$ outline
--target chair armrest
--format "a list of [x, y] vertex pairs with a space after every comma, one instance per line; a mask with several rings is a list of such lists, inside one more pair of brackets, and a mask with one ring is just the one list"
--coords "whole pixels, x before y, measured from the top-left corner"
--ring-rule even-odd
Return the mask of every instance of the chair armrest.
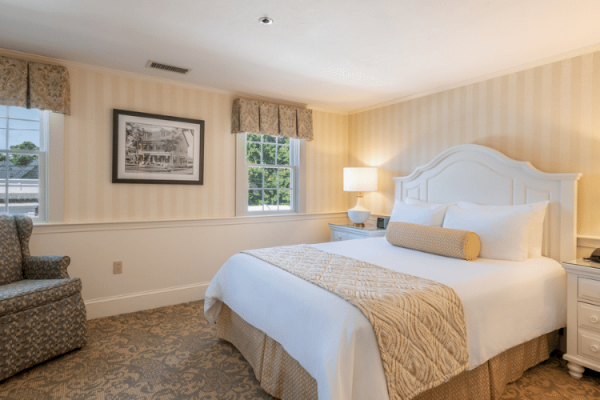
[[24, 279], [61, 279], [70, 278], [66, 270], [70, 263], [70, 258], [67, 256], [29, 256], [24, 259], [23, 268]]

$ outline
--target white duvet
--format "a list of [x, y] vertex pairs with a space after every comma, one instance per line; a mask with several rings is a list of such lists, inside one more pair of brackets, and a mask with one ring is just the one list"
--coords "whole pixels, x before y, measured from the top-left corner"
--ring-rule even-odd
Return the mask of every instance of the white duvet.
[[[206, 293], [205, 312], [209, 322], [216, 322], [223, 302], [249, 323], [280, 343], [285, 349], [317, 382], [319, 399], [351, 400], [356, 399], [388, 400], [388, 394], [377, 342], [370, 323], [360, 310], [338, 296], [267, 263], [245, 254], [237, 254], [227, 261], [213, 279]], [[566, 275], [559, 263], [546, 257], [517, 262], [482, 259], [471, 262], [414, 251], [390, 245], [384, 237], [318, 244], [313, 246], [321, 250], [350, 257], [393, 270], [433, 280], [452, 287], [462, 300], [466, 319], [470, 370], [505, 350], [566, 325]]]

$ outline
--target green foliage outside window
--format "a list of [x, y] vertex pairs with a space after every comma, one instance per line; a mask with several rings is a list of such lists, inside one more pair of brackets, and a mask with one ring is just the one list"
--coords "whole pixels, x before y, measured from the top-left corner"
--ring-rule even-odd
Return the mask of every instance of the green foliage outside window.
[[[15, 165], [20, 166], [27, 166], [32, 162], [37, 159], [38, 155], [18, 154], [11, 154], [9, 158], [11, 162]], [[10, 146], [10, 149], [25, 150], [39, 150], [39, 147], [33, 143], [28, 141], [26, 141], [18, 145]], [[7, 157], [3, 154], [0, 154], [0, 162], [5, 161]]]
[[291, 168], [284, 168], [290, 165], [290, 139], [286, 137], [279, 137], [264, 135], [246, 134], [246, 162], [248, 166], [248, 184], [249, 188], [248, 199], [248, 206], [259, 206], [263, 205], [276, 206], [291, 206], [292, 188], [291, 182], [292, 178]]

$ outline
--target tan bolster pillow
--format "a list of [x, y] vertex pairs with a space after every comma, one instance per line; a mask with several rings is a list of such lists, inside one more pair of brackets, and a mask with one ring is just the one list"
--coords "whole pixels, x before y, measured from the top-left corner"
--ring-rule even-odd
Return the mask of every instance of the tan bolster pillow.
[[476, 233], [462, 230], [451, 229], [433, 226], [429, 226], [402, 222], [390, 222], [387, 227], [386, 238], [390, 244], [401, 247], [444, 256], [474, 261], [478, 257], [481, 247], [480, 239]]

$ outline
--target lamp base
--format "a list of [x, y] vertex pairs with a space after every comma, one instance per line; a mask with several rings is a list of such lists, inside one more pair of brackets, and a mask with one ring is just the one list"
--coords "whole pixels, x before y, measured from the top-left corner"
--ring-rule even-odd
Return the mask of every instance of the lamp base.
[[363, 205], [362, 200], [363, 199], [362, 195], [358, 195], [357, 198], [358, 200], [356, 206], [353, 208], [348, 210], [348, 215], [349, 219], [353, 222], [355, 226], [362, 227], [366, 226], [364, 224], [368, 219], [370, 215], [370, 210], [366, 209]]
[[358, 223], [360, 224], [355, 223], [354, 222], [353, 227], [358, 228], [364, 228], [365, 226], [365, 224], [363, 223]]

